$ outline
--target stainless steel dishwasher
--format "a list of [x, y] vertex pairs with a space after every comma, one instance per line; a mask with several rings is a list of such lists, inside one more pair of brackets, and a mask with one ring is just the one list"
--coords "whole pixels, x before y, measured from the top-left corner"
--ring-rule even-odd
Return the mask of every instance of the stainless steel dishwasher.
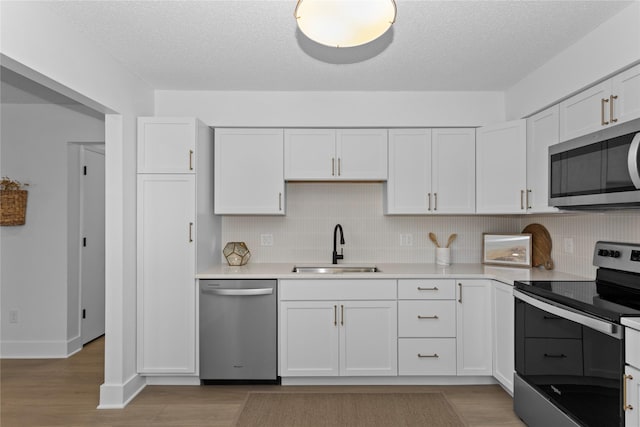
[[238, 383], [278, 383], [277, 366], [277, 291], [276, 280], [208, 280], [200, 280], [199, 310], [200, 322], [200, 379], [203, 384]]

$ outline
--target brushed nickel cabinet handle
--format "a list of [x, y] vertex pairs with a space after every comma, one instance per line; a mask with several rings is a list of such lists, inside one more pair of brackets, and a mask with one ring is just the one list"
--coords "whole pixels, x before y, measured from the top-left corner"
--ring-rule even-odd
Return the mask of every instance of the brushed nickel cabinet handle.
[[437, 197], [437, 193], [434, 193], [434, 211], [437, 211], [437, 204], [438, 200]]
[[625, 411], [634, 409], [633, 406], [627, 403], [627, 380], [633, 380], [633, 376], [631, 375], [624, 374], [623, 377], [623, 410]]
[[615, 100], [619, 97], [616, 95], [612, 95], [611, 94], [610, 99], [609, 112], [610, 110], [609, 116], [610, 122], [613, 123], [617, 122], [619, 120], [616, 118], [614, 118], [614, 100]]
[[526, 198], [525, 196], [526, 202], [526, 207], [527, 209], [531, 209], [530, 203], [530, 199], [529, 195], [533, 192], [532, 191], [531, 189], [527, 189], [526, 194]]
[[193, 238], [192, 234], [194, 222], [190, 222], [189, 225], [189, 242], [193, 242]]
[[279, 211], [282, 211], [282, 194], [280, 191], [279, 196]]
[[335, 176], [335, 159], [336, 158], [332, 157], [331, 162], [332, 163], [331, 170], [331, 175], [334, 176]]
[[193, 156], [194, 152], [193, 150], [189, 150], [189, 170], [193, 170]]
[[341, 325], [344, 325], [344, 305], [341, 305]]
[[430, 288], [426, 288], [418, 286], [417, 289], [417, 290], [422, 291], [436, 291], [440, 289], [436, 286]]
[[417, 318], [420, 319], [438, 319], [440, 318], [436, 315], [430, 316], [424, 316], [418, 315]]
[[334, 326], [337, 326], [337, 305], [334, 305]]
[[341, 158], [338, 158], [338, 176], [341, 176]]
[[524, 195], [525, 191], [523, 190], [522, 189], [520, 193], [521, 198], [520, 196], [521, 206], [521, 210], [524, 210]]
[[432, 210], [431, 203], [431, 193], [428, 193], [428, 211], [431, 211]]
[[420, 358], [439, 358], [439, 355], [436, 353], [429, 355], [424, 355], [419, 353], [416, 355]]
[[601, 124], [604, 126], [609, 124], [609, 122], [607, 121], [605, 121], [605, 103], [608, 103], [609, 101], [608, 99], [604, 98], [602, 99], [601, 100]]
[[462, 284], [460, 283], [458, 283], [459, 291], [459, 297], [458, 302], [461, 303], [462, 303]]

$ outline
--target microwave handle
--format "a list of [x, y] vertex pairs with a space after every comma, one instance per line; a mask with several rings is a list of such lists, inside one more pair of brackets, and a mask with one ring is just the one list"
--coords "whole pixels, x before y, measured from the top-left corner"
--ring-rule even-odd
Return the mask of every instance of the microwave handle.
[[628, 168], [631, 179], [636, 188], [636, 189], [640, 190], [640, 152], [639, 154], [640, 146], [640, 131], [634, 137], [630, 146], [628, 154]]

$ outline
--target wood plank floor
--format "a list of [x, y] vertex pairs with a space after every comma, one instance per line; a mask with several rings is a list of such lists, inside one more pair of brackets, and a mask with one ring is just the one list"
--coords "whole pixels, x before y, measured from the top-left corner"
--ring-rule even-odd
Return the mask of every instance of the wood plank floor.
[[[231, 426], [250, 390], [283, 390], [278, 386], [148, 386], [123, 410], [96, 410], [99, 399], [99, 385], [103, 383], [104, 339], [102, 338], [89, 344], [79, 353], [67, 359], [31, 360], [0, 360], [0, 426], [5, 427], [46, 426], [155, 426]], [[524, 426], [512, 411], [512, 398], [498, 386], [439, 386], [365, 387], [361, 386], [335, 387], [286, 387], [287, 392], [296, 390], [324, 392], [339, 391], [369, 392], [376, 391], [420, 392], [429, 391], [443, 391], [462, 418], [472, 427], [507, 427]]]

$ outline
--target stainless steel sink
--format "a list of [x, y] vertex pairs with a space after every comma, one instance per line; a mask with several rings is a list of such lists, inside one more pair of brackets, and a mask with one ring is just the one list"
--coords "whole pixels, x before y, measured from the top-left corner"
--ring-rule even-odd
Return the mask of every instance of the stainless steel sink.
[[381, 271], [375, 266], [352, 266], [337, 265], [333, 266], [294, 266], [292, 272], [297, 273], [331, 274], [354, 273], [375, 273]]

